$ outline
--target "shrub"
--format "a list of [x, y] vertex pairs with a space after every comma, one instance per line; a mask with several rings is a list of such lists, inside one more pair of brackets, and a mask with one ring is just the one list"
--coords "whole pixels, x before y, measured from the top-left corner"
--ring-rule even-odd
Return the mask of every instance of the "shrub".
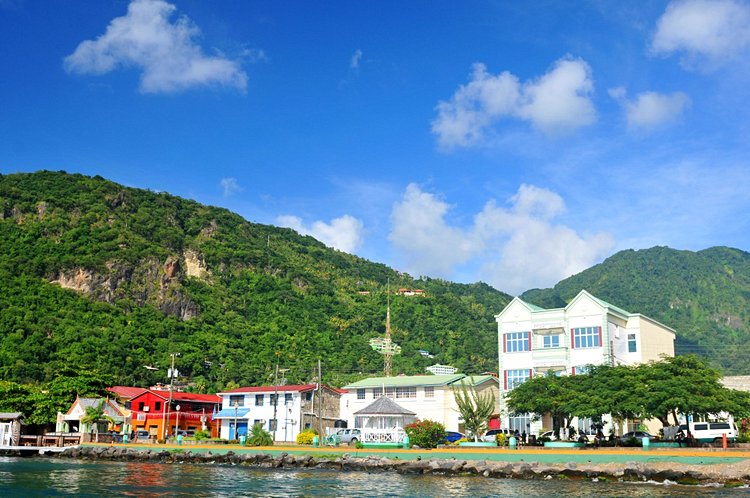
[[313, 429], [306, 429], [300, 432], [296, 438], [296, 444], [313, 445], [313, 438], [319, 434]]
[[252, 427], [250, 435], [246, 441], [246, 445], [253, 446], [268, 446], [273, 445], [273, 439], [270, 433], [264, 430], [261, 424], [256, 424]]
[[201, 440], [210, 438], [210, 432], [206, 430], [199, 430], [195, 432], [194, 439], [197, 441], [201, 441]]
[[436, 448], [439, 443], [446, 437], [446, 433], [444, 425], [438, 422], [430, 420], [423, 420], [408, 425], [404, 428], [410, 439], [410, 444], [418, 446], [422, 448]]
[[496, 434], [496, 442], [500, 447], [505, 446], [506, 442], [506, 434], [501, 432], [500, 432]]
[[459, 446], [459, 443], [468, 442], [470, 442], [469, 438], [463, 437], [456, 441], [455, 441], [454, 445]]

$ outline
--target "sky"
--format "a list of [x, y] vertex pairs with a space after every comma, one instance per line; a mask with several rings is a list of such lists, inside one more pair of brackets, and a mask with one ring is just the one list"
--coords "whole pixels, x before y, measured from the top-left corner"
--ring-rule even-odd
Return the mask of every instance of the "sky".
[[719, 245], [750, 249], [750, 0], [534, 1], [404, 1], [147, 0], [0, 0], [0, 173], [58, 170], [104, 177], [128, 186], [166, 192], [234, 211], [250, 221], [294, 228], [333, 247], [411, 274], [468, 283], [482, 281], [515, 296], [530, 288], [548, 287], [623, 250], [662, 246], [695, 251]]

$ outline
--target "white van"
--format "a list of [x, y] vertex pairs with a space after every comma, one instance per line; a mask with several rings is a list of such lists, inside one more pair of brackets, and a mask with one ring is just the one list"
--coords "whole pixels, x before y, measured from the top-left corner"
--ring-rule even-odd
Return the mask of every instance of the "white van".
[[738, 431], [736, 425], [732, 422], [725, 422], [692, 422], [680, 425], [680, 429], [687, 435], [688, 427], [691, 434], [695, 441], [700, 443], [721, 442], [724, 434], [729, 442], [735, 442], [738, 436]]

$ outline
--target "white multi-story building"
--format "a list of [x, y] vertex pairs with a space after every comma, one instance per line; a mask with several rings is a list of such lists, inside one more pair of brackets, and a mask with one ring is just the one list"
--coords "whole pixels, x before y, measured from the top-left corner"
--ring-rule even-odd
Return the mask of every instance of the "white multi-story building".
[[222, 398], [221, 410], [213, 416], [214, 420], [221, 420], [220, 437], [224, 439], [236, 439], [240, 436], [247, 435], [249, 428], [258, 423], [266, 430], [271, 433], [275, 441], [295, 441], [298, 434], [306, 428], [314, 428], [323, 433], [326, 427], [332, 427], [339, 418], [339, 391], [325, 385], [307, 384], [305, 385], [260, 386], [242, 387], [217, 394]]
[[[506, 393], [532, 376], [553, 372], [559, 375], [573, 375], [586, 372], [589, 365], [602, 365], [636, 364], [660, 359], [661, 355], [674, 356], [675, 330], [641, 314], [630, 313], [593, 296], [583, 289], [565, 308], [544, 309], [524, 301], [516, 297], [495, 317], [498, 325], [499, 369], [502, 393]], [[509, 417], [505, 405], [500, 403], [504, 414], [503, 426], [515, 430], [530, 430], [533, 435], [543, 427], [551, 430], [551, 422], [545, 419], [534, 421], [528, 416]], [[580, 428], [586, 428], [587, 421], [578, 421]]]
[[369, 378], [344, 386], [341, 398], [341, 418], [348, 421], [348, 427], [358, 427], [358, 421], [355, 413], [371, 404], [382, 396], [388, 396], [400, 406], [414, 413], [419, 420], [433, 420], [444, 424], [446, 430], [463, 432], [463, 427], [457, 407], [453, 389], [460, 387], [462, 381], [467, 385], [473, 385], [480, 395], [490, 390], [498, 398], [498, 379], [490, 375], [468, 376], [461, 373], [451, 375], [424, 375]]
[[425, 370], [435, 375], [451, 375], [456, 373], [458, 369], [455, 367], [448, 365], [436, 364], [425, 368]]

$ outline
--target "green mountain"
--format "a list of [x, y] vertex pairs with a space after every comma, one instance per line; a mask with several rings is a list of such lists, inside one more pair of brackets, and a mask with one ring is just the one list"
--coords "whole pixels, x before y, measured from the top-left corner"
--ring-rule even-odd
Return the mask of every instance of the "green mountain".
[[696, 252], [675, 250], [665, 247], [655, 247], [647, 250], [626, 250], [613, 255], [602, 263], [560, 282], [551, 289], [536, 289], [525, 292], [521, 297], [531, 303], [544, 307], [561, 307], [569, 301], [583, 288], [596, 296], [629, 311], [645, 314], [677, 330], [676, 353], [693, 353], [706, 358], [729, 374], [750, 374], [750, 253], [726, 247], [716, 247]]
[[[320, 358], [324, 380], [336, 384], [383, 370], [383, 358], [369, 347], [369, 339], [384, 335], [388, 288], [390, 295], [394, 341], [403, 346], [402, 354], [393, 358], [394, 373], [417, 373], [435, 362], [455, 365], [464, 373], [496, 370], [497, 342], [494, 317], [511, 298], [482, 283], [465, 285], [430, 279], [417, 280], [379, 264], [325, 247], [322, 243], [288, 229], [252, 223], [229, 211], [166, 194], [124, 187], [102, 178], [44, 171], [32, 174], [0, 174], [0, 381], [43, 382], [70, 368], [115, 374], [118, 383], [142, 385], [166, 380], [171, 353], [182, 353], [175, 361], [182, 381], [191, 380], [197, 389], [220, 389], [237, 384], [268, 383], [277, 364], [289, 383], [312, 380]], [[401, 295], [394, 291], [400, 288], [425, 290], [426, 297]], [[434, 359], [419, 353], [428, 350]]]

